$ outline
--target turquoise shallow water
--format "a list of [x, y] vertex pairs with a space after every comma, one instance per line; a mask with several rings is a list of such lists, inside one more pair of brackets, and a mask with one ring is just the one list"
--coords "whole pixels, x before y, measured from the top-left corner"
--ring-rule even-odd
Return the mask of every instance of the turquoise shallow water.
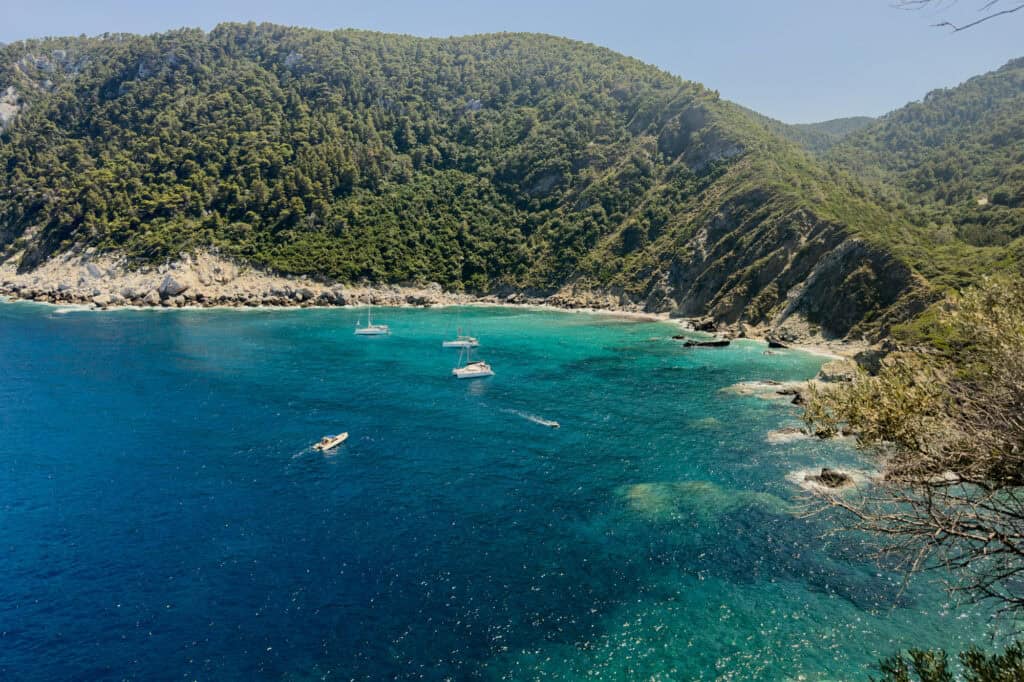
[[[389, 338], [354, 338], [354, 310], [57, 312], [52, 306], [0, 304], [0, 678], [21, 679], [428, 679], [867, 679], [868, 664], [902, 646], [986, 643], [989, 619], [979, 608], [952, 611], [946, 597], [922, 580], [900, 593], [900, 581], [868, 561], [863, 543], [847, 534], [821, 539], [829, 520], [793, 514], [800, 494], [784, 477], [795, 469], [832, 464], [863, 465], [849, 448], [812, 441], [770, 445], [766, 432], [796, 422], [793, 407], [720, 390], [740, 380], [810, 378], [822, 360], [792, 350], [767, 357], [753, 341], [722, 349], [684, 349], [669, 339], [676, 327], [591, 315], [490, 308], [378, 311], [395, 333]], [[448, 375], [458, 353], [439, 348], [458, 322], [479, 335], [497, 377], [458, 382]], [[321, 435], [341, 430], [353, 435], [334, 455], [308, 449]], [[556, 431], [529, 420], [530, 415], [562, 423]]]

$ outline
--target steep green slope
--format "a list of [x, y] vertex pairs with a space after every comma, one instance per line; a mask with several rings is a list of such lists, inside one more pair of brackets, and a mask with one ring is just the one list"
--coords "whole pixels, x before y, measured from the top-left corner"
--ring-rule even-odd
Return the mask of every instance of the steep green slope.
[[23, 272], [56, 255], [90, 247], [126, 253], [136, 262], [165, 260], [187, 251], [209, 249], [285, 273], [310, 274], [342, 281], [439, 282], [448, 288], [566, 295], [567, 288], [610, 295], [657, 310], [773, 325], [800, 317], [834, 334], [877, 331], [917, 310], [930, 294], [906, 259], [893, 257], [893, 244], [914, 243], [920, 236], [897, 212], [882, 210], [855, 179], [824, 168], [794, 144], [766, 130], [757, 118], [711, 91], [605, 49], [544, 35], [499, 34], [440, 40], [351, 31], [327, 32], [252, 24], [220, 26], [209, 33], [188, 29], [152, 36], [110, 35], [95, 39], [51, 39], [11, 44], [0, 50], [0, 91], [7, 99], [0, 145], [0, 260], [15, 258]]
[[[1018, 59], [991, 73], [976, 77], [954, 88], [931, 92], [920, 102], [911, 103], [850, 136], [829, 151], [827, 158], [834, 164], [852, 172], [877, 187], [898, 205], [909, 204], [912, 220], [920, 225], [937, 252], [950, 261], [958, 258], [969, 277], [1019, 263], [1024, 233], [1024, 59]], [[944, 265], [939, 269], [954, 270]]]

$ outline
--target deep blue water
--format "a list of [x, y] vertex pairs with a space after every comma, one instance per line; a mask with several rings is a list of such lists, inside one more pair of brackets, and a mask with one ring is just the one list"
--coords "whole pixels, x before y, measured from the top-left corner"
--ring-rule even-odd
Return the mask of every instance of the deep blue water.
[[[488, 308], [378, 311], [395, 333], [389, 338], [354, 338], [354, 310], [58, 312], [48, 305], [0, 304], [0, 673], [3, 679], [405, 680], [410, 679], [866, 679], [869, 664], [903, 646], [985, 643], [988, 619], [980, 610], [954, 610], [935, 586], [918, 580], [901, 596], [900, 581], [868, 560], [861, 542], [847, 534], [820, 539], [830, 521], [793, 513], [800, 492], [784, 476], [795, 469], [832, 464], [863, 465], [849, 448], [812, 441], [769, 445], [765, 432], [798, 419], [791, 406], [719, 390], [741, 380], [810, 378], [822, 359], [790, 351], [766, 357], [753, 341], [718, 350], [689, 350], [668, 339], [675, 326], [579, 314]], [[439, 348], [458, 323], [471, 328], [498, 375], [486, 380], [458, 381], [448, 375], [458, 353]], [[327, 457], [308, 448], [320, 435], [349, 430], [349, 442]], [[527, 414], [561, 422], [557, 430], [538, 425]]]

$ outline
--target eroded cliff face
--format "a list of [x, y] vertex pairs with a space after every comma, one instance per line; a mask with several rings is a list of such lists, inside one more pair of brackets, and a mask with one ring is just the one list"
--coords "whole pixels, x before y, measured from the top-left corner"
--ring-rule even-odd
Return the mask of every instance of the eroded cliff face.
[[886, 251], [854, 235], [848, 228], [819, 218], [806, 208], [797, 208], [781, 215], [774, 211], [773, 196], [757, 189], [723, 203], [706, 222], [691, 227], [670, 252], [659, 254], [661, 265], [634, 273], [636, 287], [591, 287], [601, 293], [583, 294], [584, 285], [561, 291], [559, 299], [594, 302], [617, 298], [622, 305], [679, 317], [709, 318], [720, 328], [756, 327], [764, 331], [791, 330], [795, 336], [822, 336], [828, 338], [882, 338], [893, 324], [909, 320], [939, 296], [918, 273]]
[[840, 337], [891, 321], [896, 311], [889, 311], [903, 296], [920, 295], [925, 283], [906, 266], [885, 252], [851, 236], [844, 228], [821, 221], [805, 211], [797, 211], [787, 220], [756, 225], [730, 226], [726, 218], [698, 231], [684, 257], [674, 258], [667, 279], [668, 289], [661, 305], [675, 306], [671, 312], [684, 316], [708, 315], [725, 323], [745, 323], [777, 327], [797, 315], [827, 334]]

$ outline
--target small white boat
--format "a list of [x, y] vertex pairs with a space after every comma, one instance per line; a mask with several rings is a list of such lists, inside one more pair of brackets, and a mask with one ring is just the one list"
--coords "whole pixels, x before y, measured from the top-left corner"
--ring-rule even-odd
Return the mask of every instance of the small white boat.
[[355, 335], [368, 336], [390, 335], [390, 330], [388, 325], [382, 324], [372, 324], [372, 305], [368, 305], [368, 316], [366, 326], [360, 326], [358, 320], [354, 333]]
[[326, 452], [327, 451], [335, 448], [348, 439], [349, 435], [347, 431], [333, 436], [329, 435], [324, 437], [312, 447], [317, 450]]
[[488, 363], [481, 361], [474, 361], [452, 370], [452, 374], [457, 378], [462, 379], [467, 379], [494, 376], [494, 372]]
[[458, 348], [462, 349], [469, 348], [474, 348], [479, 346], [479, 342], [477, 338], [469, 335], [464, 335], [460, 332], [454, 340], [447, 340], [442, 342], [442, 347], [447, 348]]
[[390, 331], [388, 325], [368, 325], [365, 327], [359, 327], [354, 331], [355, 335], [367, 336], [390, 335]]

